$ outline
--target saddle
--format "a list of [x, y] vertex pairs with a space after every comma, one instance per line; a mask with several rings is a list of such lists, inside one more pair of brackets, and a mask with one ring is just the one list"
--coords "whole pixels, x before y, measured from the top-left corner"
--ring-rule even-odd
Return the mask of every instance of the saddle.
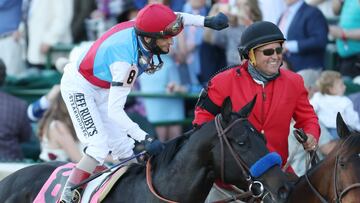
[[[81, 202], [97, 203], [102, 201], [106, 196], [116, 182], [126, 171], [128, 168], [128, 166], [123, 166], [116, 168], [112, 171], [103, 174], [97, 178], [89, 182], [81, 198]], [[45, 183], [33, 202], [33, 203], [37, 203], [58, 202], [65, 184], [70, 174], [72, 169], [76, 166], [73, 162], [57, 167]], [[101, 167], [96, 167], [95, 174], [102, 171], [107, 168], [103, 166]]]

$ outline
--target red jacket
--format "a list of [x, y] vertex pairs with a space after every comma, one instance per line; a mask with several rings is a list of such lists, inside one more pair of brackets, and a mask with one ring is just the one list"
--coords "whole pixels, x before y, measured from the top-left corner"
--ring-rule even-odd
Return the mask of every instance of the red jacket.
[[[256, 103], [249, 117], [249, 120], [259, 132], [263, 132], [267, 140], [267, 146], [270, 151], [275, 151], [281, 155], [284, 165], [288, 156], [288, 139], [290, 123], [292, 118], [296, 121], [295, 128], [303, 128], [305, 132], [314, 135], [318, 141], [320, 134], [320, 127], [318, 123], [318, 119], [308, 99], [308, 94], [304, 86], [303, 80], [301, 76], [290, 71], [281, 69], [279, 77], [263, 86], [263, 85], [256, 83], [247, 71], [247, 62], [242, 65], [232, 68], [216, 75], [208, 84], [208, 96], [215, 105], [220, 106], [225, 98], [230, 95], [234, 111], [239, 111], [245, 105], [252, 100], [255, 95], [257, 95]], [[215, 118], [212, 114], [200, 107], [196, 107], [195, 112], [195, 118], [192, 124], [201, 124]]]

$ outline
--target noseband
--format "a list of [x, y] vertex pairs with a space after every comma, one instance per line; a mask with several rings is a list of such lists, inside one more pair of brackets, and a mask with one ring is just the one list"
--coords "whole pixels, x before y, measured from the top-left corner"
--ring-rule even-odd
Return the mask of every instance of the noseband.
[[[340, 152], [342, 149], [344, 145], [348, 140], [351, 137], [349, 136], [342, 144], [340, 148], [337, 152], [335, 160], [334, 175], [333, 174], [334, 180], [334, 192], [335, 196], [333, 200], [337, 203], [341, 203], [342, 198], [350, 191], [353, 189], [358, 188], [360, 187], [360, 183], [356, 183], [352, 184], [351, 185], [346, 187], [344, 190], [340, 191], [338, 187], [338, 174], [339, 156]], [[311, 189], [321, 201], [322, 203], [326, 203], [328, 202], [318, 191], [312, 184], [309, 179], [307, 173], [305, 173], [305, 178]]]
[[[221, 151], [221, 179], [224, 183], [225, 178], [224, 175], [224, 165], [225, 167], [224, 158], [224, 141], [228, 148], [237, 165], [238, 165], [241, 170], [243, 177], [245, 177], [249, 187], [249, 192], [251, 192], [254, 198], [258, 198], [262, 196], [264, 191], [262, 183], [258, 181], [253, 181], [251, 176], [249, 167], [247, 165], [234, 150], [230, 143], [226, 134], [235, 124], [241, 121], [246, 120], [246, 118], [239, 118], [235, 120], [229, 125], [224, 129], [223, 128], [221, 124], [220, 114], [215, 117], [215, 124], [217, 132], [218, 138], [219, 136]], [[252, 187], [258, 187], [261, 188], [258, 193], [254, 192], [258, 190]]]

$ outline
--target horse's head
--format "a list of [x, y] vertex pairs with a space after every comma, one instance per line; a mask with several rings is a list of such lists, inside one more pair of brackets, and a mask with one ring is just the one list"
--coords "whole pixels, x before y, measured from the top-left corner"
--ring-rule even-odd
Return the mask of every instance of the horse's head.
[[216, 171], [225, 183], [234, 184], [246, 190], [251, 190], [255, 194], [261, 196], [263, 185], [275, 202], [285, 202], [290, 190], [290, 185], [285, 174], [281, 171], [281, 159], [279, 155], [275, 153], [269, 153], [264, 136], [256, 130], [248, 120], [248, 117], [256, 101], [256, 96], [254, 99], [246, 105], [238, 112], [232, 112], [232, 106], [230, 98], [224, 100], [221, 110], [221, 114], [217, 115], [215, 119], [216, 130], [220, 140], [215, 143], [213, 150], [214, 164], [219, 171]]
[[333, 152], [336, 156], [335, 160], [334, 175], [334, 185], [333, 192], [335, 190], [334, 199], [339, 200], [338, 202], [358, 202], [360, 198], [360, 133], [350, 131], [344, 121], [339, 112], [337, 118], [337, 130], [338, 134], [341, 138], [337, 147]]

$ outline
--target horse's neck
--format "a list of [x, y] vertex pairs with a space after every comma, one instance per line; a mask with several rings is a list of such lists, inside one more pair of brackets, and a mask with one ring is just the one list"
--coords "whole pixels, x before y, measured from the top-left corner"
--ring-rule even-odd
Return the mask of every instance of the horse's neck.
[[[214, 180], [214, 176], [211, 167], [212, 155], [211, 150], [214, 137], [216, 138], [215, 132], [215, 128], [213, 129], [209, 127], [200, 129], [192, 134], [187, 141], [187, 142], [176, 154], [174, 158], [168, 166], [157, 171], [154, 177], [154, 184], [159, 185], [164, 181], [168, 182], [165, 187], [158, 191], [168, 191], [170, 196], [178, 196], [185, 202], [193, 202], [204, 201], [208, 192], [209, 192]], [[182, 198], [197, 198], [195, 199], [184, 199]]]
[[334, 180], [333, 177], [334, 173], [335, 161], [335, 155], [333, 156], [329, 156], [328, 154], [328, 156], [313, 168], [308, 174], [309, 179], [310, 181], [317, 190], [322, 194], [330, 194], [332, 193]]

